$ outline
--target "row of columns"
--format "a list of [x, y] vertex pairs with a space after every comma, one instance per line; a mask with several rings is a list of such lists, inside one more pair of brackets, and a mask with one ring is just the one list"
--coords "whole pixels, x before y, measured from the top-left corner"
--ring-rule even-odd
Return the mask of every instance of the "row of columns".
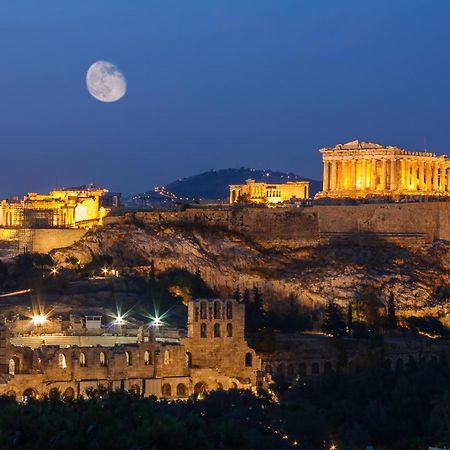
[[338, 159], [324, 160], [323, 187], [323, 192], [336, 191], [378, 191], [411, 191], [450, 192], [450, 178], [447, 172], [447, 163], [439, 161], [413, 160], [405, 158], [397, 159]]

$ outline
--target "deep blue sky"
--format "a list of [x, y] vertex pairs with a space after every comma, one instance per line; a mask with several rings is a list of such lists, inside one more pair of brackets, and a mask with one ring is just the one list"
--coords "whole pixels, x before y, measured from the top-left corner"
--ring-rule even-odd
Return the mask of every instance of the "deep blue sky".
[[[450, 153], [450, 0], [270, 0], [157, 0], [91, 0], [87, 1], [53, 0], [0, 0], [0, 104], [1, 196], [91, 182], [130, 194], [205, 170], [245, 166], [291, 171], [312, 178], [321, 178], [321, 163], [318, 148], [358, 138], [420, 150], [425, 146], [439, 153]], [[87, 93], [84, 76], [90, 64], [99, 59], [109, 60], [118, 66], [127, 77], [128, 91], [124, 99], [112, 104], [99, 103]]]

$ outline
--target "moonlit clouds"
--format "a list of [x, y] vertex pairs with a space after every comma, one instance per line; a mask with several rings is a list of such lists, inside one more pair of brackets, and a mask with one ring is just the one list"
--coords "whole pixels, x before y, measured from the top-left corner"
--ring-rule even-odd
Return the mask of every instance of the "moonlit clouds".
[[126, 80], [124, 76], [115, 65], [107, 61], [98, 61], [90, 66], [86, 76], [86, 81], [87, 87], [91, 95], [98, 100], [104, 102], [114, 102], [120, 99], [125, 95], [127, 88]]

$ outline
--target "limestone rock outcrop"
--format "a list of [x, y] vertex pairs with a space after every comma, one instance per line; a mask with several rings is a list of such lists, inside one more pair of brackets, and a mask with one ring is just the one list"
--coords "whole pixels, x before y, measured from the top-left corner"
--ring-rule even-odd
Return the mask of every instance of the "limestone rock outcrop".
[[88, 263], [95, 254], [110, 254], [118, 266], [129, 268], [148, 265], [153, 260], [158, 271], [174, 268], [184, 268], [192, 272], [199, 270], [204, 280], [221, 295], [231, 295], [238, 287], [241, 291], [256, 286], [281, 309], [287, 304], [286, 299], [293, 293], [303, 305], [318, 306], [332, 298], [343, 304], [358, 297], [365, 287], [374, 286], [378, 289], [382, 300], [386, 301], [390, 292], [394, 293], [400, 311], [409, 314], [433, 314], [444, 318], [450, 301], [435, 294], [440, 287], [450, 284], [450, 243], [436, 240], [433, 244], [407, 248], [373, 237], [367, 245], [364, 239], [357, 241], [330, 240], [314, 247], [304, 247], [301, 241], [285, 240], [274, 247], [273, 242], [257, 241], [215, 226], [181, 224], [141, 225], [121, 223], [91, 230], [79, 241], [70, 247], [53, 251], [52, 256], [59, 265], [70, 267], [70, 257], [74, 256], [83, 264]]

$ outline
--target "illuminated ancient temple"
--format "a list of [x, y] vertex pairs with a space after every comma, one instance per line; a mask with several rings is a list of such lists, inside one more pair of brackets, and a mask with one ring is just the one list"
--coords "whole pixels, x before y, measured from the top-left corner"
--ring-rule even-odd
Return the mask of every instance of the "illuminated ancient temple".
[[328, 197], [333, 198], [359, 198], [369, 196], [450, 196], [450, 182], [449, 177], [450, 159], [445, 155], [438, 156], [430, 152], [423, 152], [409, 151], [396, 147], [356, 141], [340, 144], [332, 148], [324, 148], [320, 150], [323, 160], [323, 191], [316, 196], [320, 198]]
[[47, 194], [28, 193], [23, 199], [9, 200], [3, 200], [0, 204], [0, 226], [8, 228], [85, 228], [102, 223], [102, 219], [110, 212], [112, 206], [107, 198], [108, 190], [99, 188], [82, 186], [83, 187], [53, 190]]
[[309, 198], [309, 181], [289, 181], [285, 183], [275, 183], [257, 182], [252, 179], [248, 179], [245, 184], [233, 185], [229, 186], [230, 193], [229, 204], [242, 202], [243, 203], [264, 203], [271, 204], [282, 203], [293, 199], [302, 200]]

